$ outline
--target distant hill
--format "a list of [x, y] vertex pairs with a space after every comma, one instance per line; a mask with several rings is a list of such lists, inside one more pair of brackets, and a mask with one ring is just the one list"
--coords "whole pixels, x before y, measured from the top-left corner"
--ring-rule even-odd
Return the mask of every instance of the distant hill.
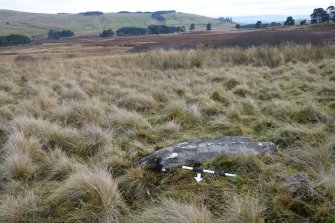
[[211, 22], [213, 30], [220, 29], [230, 28], [234, 25], [227, 23], [223, 23], [214, 18], [197, 15], [178, 12], [174, 13], [164, 14], [165, 21], [159, 21], [156, 19], [152, 18], [151, 13], [105, 13], [99, 16], [85, 16], [77, 14], [69, 14], [65, 13], [57, 14], [50, 14], [32, 13], [4, 10], [0, 10], [0, 35], [17, 34], [21, 34], [31, 36], [46, 35], [50, 29], [58, 30], [61, 29], [67, 29], [73, 31], [77, 34], [98, 33], [105, 29], [110, 28], [114, 30], [124, 26], [145, 27], [158, 24], [176, 26], [185, 26], [187, 31], [191, 23], [196, 24], [196, 30], [205, 30], [206, 24]]
[[[260, 16], [245, 16], [233, 17], [233, 22], [240, 23], [255, 23], [258, 21], [262, 21], [263, 23], [278, 22], [285, 22], [288, 16], [284, 15], [262, 15]], [[292, 15], [295, 20], [311, 19], [310, 18], [310, 16], [306, 15]]]

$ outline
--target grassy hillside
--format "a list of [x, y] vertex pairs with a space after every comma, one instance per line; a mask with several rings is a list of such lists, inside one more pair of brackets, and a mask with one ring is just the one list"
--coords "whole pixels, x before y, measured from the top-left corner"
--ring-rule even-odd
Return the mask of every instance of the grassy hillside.
[[213, 29], [216, 27], [221, 29], [225, 27], [230, 27], [231, 25], [222, 23], [213, 18], [190, 14], [182, 13], [177, 13], [164, 15], [166, 21], [162, 23], [152, 18], [150, 14], [140, 14], [132, 13], [128, 14], [106, 13], [100, 16], [84, 16], [76, 14], [44, 14], [20, 12], [4, 10], [0, 10], [0, 35], [7, 35], [12, 33], [19, 34], [23, 34], [31, 36], [36, 35], [47, 34], [48, 30], [53, 29], [69, 29], [77, 33], [101, 32], [102, 29], [112, 28], [114, 30], [124, 26], [147, 27], [148, 25], [161, 24], [181, 26], [189, 27], [191, 23], [195, 23], [199, 29], [204, 30], [207, 23], [212, 23]]
[[[335, 46], [327, 46], [316, 48], [310, 46], [254, 47], [247, 49], [202, 49], [183, 51], [169, 50], [156, 50], [144, 53], [129, 53], [123, 48], [54, 44], [46, 44], [28, 48], [32, 46], [5, 48], [0, 53], [0, 222], [100, 222], [179, 223], [298, 222], [335, 222], [335, 160], [334, 156], [335, 118]], [[225, 156], [203, 163], [202, 167], [236, 173], [237, 179], [206, 175], [201, 184], [195, 182], [193, 173], [178, 168], [167, 173], [155, 173], [135, 165], [140, 158], [172, 143], [190, 139], [222, 137], [229, 135], [242, 135], [263, 141], [273, 141], [278, 147], [280, 152], [272, 157], [255, 156], [246, 158], [231, 156]], [[302, 171], [309, 177], [305, 181], [296, 183], [290, 179]]]

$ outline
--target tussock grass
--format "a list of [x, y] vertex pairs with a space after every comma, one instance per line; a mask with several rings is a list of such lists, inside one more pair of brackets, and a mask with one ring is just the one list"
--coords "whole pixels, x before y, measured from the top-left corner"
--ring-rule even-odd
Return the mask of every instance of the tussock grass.
[[164, 107], [164, 112], [165, 114], [163, 120], [166, 121], [175, 121], [187, 126], [196, 124], [199, 120], [201, 116], [201, 112], [198, 106], [199, 105], [194, 104], [189, 106], [188, 107], [184, 101], [174, 101], [174, 102], [167, 104], [165, 108]]
[[325, 131], [326, 127], [322, 125], [317, 125], [310, 128], [311, 127], [306, 127], [299, 125], [287, 125], [287, 126], [280, 128], [276, 129], [272, 134], [269, 139], [281, 147], [286, 148], [289, 146], [293, 146], [291, 147], [302, 145], [308, 143], [311, 145], [313, 145], [324, 142], [329, 136]]
[[129, 169], [124, 175], [119, 178], [119, 180], [120, 190], [123, 191], [125, 197], [130, 201], [137, 201], [151, 195], [151, 194], [155, 187], [155, 178], [153, 173], [140, 167], [136, 167], [136, 168]]
[[[143, 56], [136, 58], [136, 64], [145, 69], [159, 69], [163, 70], [170, 69], [183, 69], [198, 68], [202, 67], [206, 64], [210, 66], [216, 65], [217, 66], [221, 66], [225, 64], [262, 66], [275, 67], [289, 63], [296, 63], [300, 61], [305, 63], [310, 61], [319, 62], [324, 59], [331, 58], [335, 55], [335, 50], [331, 47], [323, 47], [315, 48], [308, 45], [297, 46], [284, 45], [278, 48], [264, 47], [251, 47], [247, 49], [237, 48], [233, 48], [221, 50], [206, 50], [200, 51], [192, 50], [184, 51], [172, 50], [166, 51], [158, 49], [149, 52]], [[208, 63], [208, 58], [214, 58], [215, 63]]]
[[50, 179], [59, 180], [63, 180], [65, 179], [71, 174], [84, 168], [85, 166], [72, 157], [68, 157], [64, 152], [59, 149], [56, 149], [50, 153], [50, 159], [52, 163], [47, 171], [49, 180]]
[[212, 95], [211, 94], [211, 99], [214, 99], [212, 100], [217, 101], [223, 103], [225, 105], [229, 105], [230, 103], [230, 98], [226, 91], [223, 89], [219, 89], [215, 91], [214, 91]]
[[[328, 199], [326, 198], [330, 199], [331, 202], [334, 202], [335, 198], [334, 193], [335, 195], [335, 169], [333, 166], [333, 168], [327, 171], [323, 171], [319, 172], [318, 171], [317, 180], [314, 181], [312, 185], [315, 190], [324, 197], [322, 198], [326, 200]], [[326, 206], [324, 209], [327, 211], [331, 212], [333, 207], [333, 205], [329, 206]]]
[[72, 100], [69, 104], [64, 105], [60, 108], [54, 111], [53, 110], [52, 119], [59, 121], [61, 121], [64, 125], [68, 125], [79, 128], [85, 125], [90, 124], [100, 126], [104, 126], [107, 118], [106, 114], [99, 104], [95, 103], [80, 103]]
[[182, 127], [181, 126], [179, 123], [173, 120], [171, 121], [166, 122], [160, 127], [160, 131], [167, 136], [172, 136], [177, 135], [179, 134]]
[[241, 97], [246, 97], [248, 95], [252, 94], [252, 93], [248, 85], [244, 84], [240, 85], [238, 85], [233, 88], [232, 91], [235, 94]]
[[256, 196], [252, 196], [244, 195], [245, 196], [238, 195], [234, 195], [227, 203], [227, 205], [225, 211], [222, 215], [217, 221], [218, 222], [236, 223], [240, 222], [244, 222], [259, 223], [264, 222], [264, 220], [263, 213], [265, 209], [265, 205], [261, 202], [260, 198]]
[[144, 111], [154, 109], [157, 107], [157, 104], [153, 97], [147, 95], [135, 93], [131, 93], [121, 98], [118, 103], [120, 107], [123, 107], [130, 110]]
[[13, 95], [11, 95], [5, 91], [1, 90], [0, 93], [0, 103], [3, 104], [8, 104], [14, 102], [14, 98], [11, 96]]
[[46, 203], [55, 207], [55, 213], [60, 215], [58, 216], [54, 216], [65, 221], [76, 221], [78, 220], [88, 222], [96, 221], [111, 222], [119, 222], [123, 219], [123, 215], [128, 211], [121, 195], [118, 190], [118, 182], [110, 176], [109, 173], [101, 169], [91, 169], [83, 168], [69, 176], [67, 180], [47, 198]]
[[315, 171], [315, 174], [330, 170], [330, 169], [334, 167], [334, 155], [335, 155], [333, 150], [330, 146], [324, 145], [319, 145], [321, 146], [310, 147], [298, 149], [296, 152], [297, 152], [295, 163], [300, 165], [309, 170]]
[[158, 201], [159, 205], [154, 205], [148, 208], [142, 212], [132, 218], [130, 222], [143, 223], [160, 222], [164, 223], [168, 223], [172, 221], [178, 223], [208, 223], [213, 222], [210, 212], [204, 207], [200, 207], [190, 204], [180, 203], [168, 198], [163, 198], [162, 200]]
[[203, 113], [208, 116], [214, 116], [220, 114], [225, 113], [226, 109], [227, 110], [226, 106], [221, 103], [215, 101], [210, 99], [204, 99], [201, 105]]
[[141, 115], [134, 111], [130, 111], [123, 109], [117, 108], [114, 112], [114, 113], [110, 115], [109, 119], [111, 123], [112, 124], [117, 128], [119, 128], [124, 131], [128, 129], [146, 129], [151, 128], [151, 124], [143, 117]]
[[35, 176], [35, 172], [37, 169], [37, 167], [33, 162], [28, 153], [19, 152], [17, 153], [10, 154], [5, 157], [5, 161], [1, 167], [2, 173], [3, 176], [10, 179], [27, 180], [31, 179]]
[[111, 137], [110, 133], [104, 131], [98, 127], [88, 126], [80, 131], [76, 129], [70, 128], [64, 128], [54, 123], [41, 119], [37, 119], [25, 117], [17, 117], [13, 122], [13, 128], [23, 132], [25, 136], [34, 136], [38, 137], [41, 142], [44, 146], [54, 148], [58, 147], [70, 154], [76, 154], [85, 157], [93, 155], [98, 152], [104, 149], [108, 144]]
[[[15, 62], [15, 55], [0, 55], [0, 222], [76, 222], [265, 222], [287, 221], [326, 222], [334, 217], [334, 149], [333, 138], [335, 129], [334, 108], [335, 84], [333, 80], [335, 59], [334, 46], [320, 47], [286, 45], [278, 47], [266, 47], [182, 50], [155, 50], [144, 53], [130, 53], [118, 48], [108, 47], [109, 54], [94, 47], [83, 45], [43, 44], [34, 48], [10, 48], [6, 50], [50, 59], [20, 62]], [[221, 137], [230, 135], [244, 135], [260, 141], [272, 141], [279, 147], [279, 154], [269, 157], [242, 157], [225, 156], [201, 164], [206, 168], [236, 173], [238, 178], [225, 178], [205, 175], [201, 184], [194, 183], [193, 174], [176, 169], [163, 174], [151, 172], [136, 166], [138, 160], [144, 156], [174, 143], [191, 139]], [[285, 190], [285, 181], [303, 170], [309, 178], [305, 193], [296, 198]], [[61, 53], [69, 51], [73, 54], [72, 58]], [[162, 196], [170, 196], [174, 198], [158, 199]]]
[[39, 210], [37, 206], [37, 200], [38, 200], [34, 194], [30, 192], [23, 196], [11, 196], [13, 195], [5, 196], [0, 202], [0, 220], [4, 222], [27, 222], [38, 221], [38, 218], [37, 218]]
[[7, 154], [23, 152], [29, 153], [31, 152], [33, 153], [38, 151], [42, 146], [36, 137], [25, 137], [25, 135], [20, 131], [13, 131], [9, 136], [6, 143], [3, 148], [4, 153]]

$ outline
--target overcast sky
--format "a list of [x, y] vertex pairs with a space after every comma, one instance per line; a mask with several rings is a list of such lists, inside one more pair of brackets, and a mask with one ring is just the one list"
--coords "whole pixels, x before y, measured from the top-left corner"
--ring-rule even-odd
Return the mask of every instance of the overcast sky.
[[55, 13], [60, 12], [76, 13], [84, 11], [94, 11], [94, 10], [106, 12], [129, 11], [145, 11], [168, 10], [175, 10], [181, 12], [193, 13], [212, 17], [227, 16], [274, 15], [310, 15], [314, 8], [322, 7], [325, 8], [335, 3], [334, 1], [322, 0], [264, 0], [183, 0], [98, 0], [15, 0], [0, 0], [0, 9], [7, 9], [20, 11], [33, 12]]

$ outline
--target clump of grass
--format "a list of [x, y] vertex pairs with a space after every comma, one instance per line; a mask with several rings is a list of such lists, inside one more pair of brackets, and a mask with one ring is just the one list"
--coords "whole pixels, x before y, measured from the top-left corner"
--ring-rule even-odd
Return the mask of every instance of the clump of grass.
[[29, 179], [41, 175], [45, 175], [45, 170], [50, 164], [50, 160], [46, 151], [42, 147], [41, 143], [39, 141], [36, 137], [25, 137], [22, 132], [13, 131], [9, 136], [3, 148], [4, 154], [5, 154], [4, 167], [7, 171], [6, 172], [8, 177], [16, 179], [23, 178]]
[[255, 123], [254, 124], [253, 128], [255, 132], [260, 134], [262, 135], [272, 131], [279, 126], [275, 119], [266, 117], [264, 118], [257, 119]]
[[253, 99], [249, 98], [244, 98], [239, 101], [239, 102], [241, 105], [241, 110], [242, 114], [247, 115], [254, 115], [258, 113], [258, 107]]
[[261, 100], [263, 101], [268, 100], [279, 98], [280, 100], [282, 97], [282, 93], [279, 87], [277, 86], [271, 88], [269, 87], [264, 86], [260, 88], [256, 90], [258, 90], [257, 97]]
[[131, 129], [148, 129], [152, 128], [149, 122], [143, 117], [138, 113], [134, 111], [129, 111], [124, 109], [118, 108], [114, 111], [114, 114], [111, 114], [109, 118], [111, 123], [112, 124], [117, 128], [119, 128], [124, 131], [130, 128]]
[[311, 123], [322, 122], [326, 122], [327, 119], [325, 115], [315, 106], [311, 104], [308, 104], [302, 107], [297, 106], [297, 107], [291, 109], [290, 113], [288, 114], [291, 119], [297, 122], [302, 124]]
[[79, 128], [85, 125], [90, 124], [95, 125], [102, 126], [106, 123], [104, 123], [107, 118], [105, 113], [99, 105], [100, 104], [94, 103], [87, 103], [77, 102], [71, 101], [68, 105], [64, 105], [60, 108], [54, 111], [53, 110], [52, 119], [61, 121], [64, 125], [70, 125]]
[[111, 138], [110, 133], [101, 130], [100, 128], [91, 126], [86, 128], [81, 131], [71, 128], [64, 128], [54, 123], [41, 119], [36, 119], [25, 117], [19, 117], [14, 120], [13, 124], [13, 128], [23, 132], [25, 136], [31, 136], [36, 137], [40, 140], [42, 144], [48, 147], [55, 148], [57, 147], [62, 149], [66, 152], [70, 154], [74, 154], [85, 157], [93, 155], [106, 148]]
[[210, 116], [218, 115], [224, 113], [226, 109], [226, 108], [223, 104], [210, 99], [210, 98], [206, 99], [205, 99], [201, 105], [202, 111], [205, 115]]
[[235, 79], [237, 78], [230, 78], [224, 82], [224, 86], [229, 90], [233, 89], [234, 87], [240, 84], [241, 83], [237, 80]]
[[304, 145], [308, 143], [311, 145], [318, 145], [316, 144], [321, 143], [325, 140], [326, 140], [328, 135], [324, 129], [325, 127], [321, 125], [310, 128], [307, 128], [303, 126], [298, 126], [286, 125], [288, 126], [278, 128], [270, 135], [269, 139], [277, 145], [284, 148], [291, 147], [295, 147], [300, 145]]
[[10, 79], [4, 78], [0, 84], [0, 90], [3, 91], [10, 93], [11, 92], [15, 89], [17, 89], [17, 87], [14, 83], [14, 81]]
[[168, 96], [164, 91], [160, 90], [157, 90], [152, 93], [152, 97], [157, 101], [161, 103], [167, 103], [169, 101], [169, 97]]
[[20, 131], [14, 130], [16, 131], [11, 132], [3, 148], [3, 150], [5, 154], [18, 153], [22, 152], [29, 153], [36, 156], [36, 152], [41, 149], [42, 145], [41, 145], [36, 137], [25, 137], [25, 135]]
[[38, 90], [41, 92], [36, 98], [36, 104], [38, 104], [40, 109], [43, 111], [51, 110], [52, 109], [56, 107], [57, 107], [57, 103], [58, 103], [57, 99], [53, 97], [48, 95], [47, 93], [47, 89], [42, 89], [44, 88]]
[[23, 100], [19, 102], [15, 109], [15, 116], [19, 116], [20, 115], [24, 116], [39, 117], [44, 115], [44, 113], [36, 100]]
[[333, 96], [335, 95], [335, 91], [334, 87], [330, 84], [329, 83], [327, 84], [323, 84], [320, 88], [319, 92], [317, 92], [321, 95], [329, 96]]
[[311, 102], [307, 102], [302, 105], [294, 101], [284, 101], [280, 100], [270, 103], [263, 103], [262, 108], [263, 112], [270, 116], [272, 116], [276, 119], [281, 121], [290, 122], [294, 122], [302, 124], [325, 123], [327, 123], [328, 117], [321, 110], [318, 106]]
[[3, 120], [10, 120], [12, 118], [13, 114], [13, 106], [9, 105], [2, 105], [4, 106], [0, 107], [0, 116], [2, 119]]
[[214, 119], [210, 122], [210, 129], [214, 131], [223, 131], [229, 129], [231, 127], [231, 123], [229, 122], [227, 117], [223, 115], [221, 116], [219, 116]]
[[279, 214], [275, 212], [278, 210], [282, 210], [280, 216], [282, 216], [284, 220], [289, 221], [302, 221], [308, 217], [312, 217], [314, 213], [313, 207], [307, 202], [302, 199], [295, 199], [290, 195], [286, 193], [282, 193], [277, 196], [276, 196], [274, 200], [276, 204], [276, 208], [272, 211], [276, 213], [274, 214]]
[[[326, 171], [321, 171], [316, 174], [316, 179], [312, 184], [313, 189], [317, 191], [319, 196], [322, 195], [324, 200], [328, 200], [329, 198], [333, 203], [335, 200], [335, 170], [334, 165], [330, 170]], [[327, 208], [328, 212], [329, 213], [325, 213], [325, 215], [329, 215], [329, 214], [333, 208], [333, 205], [329, 204], [324, 206], [326, 210]]]
[[[87, 155], [92, 156], [97, 153], [103, 151], [109, 150], [111, 149], [112, 137], [112, 130], [108, 129], [107, 130], [97, 126], [91, 125], [87, 125], [80, 132], [83, 138], [86, 139], [86, 144], [88, 144], [90, 150]], [[83, 155], [87, 152], [83, 151]], [[84, 150], [89, 148], [83, 148]]]
[[146, 197], [151, 195], [152, 190], [156, 187], [155, 184], [156, 179], [155, 181], [154, 173], [145, 169], [141, 167], [137, 167], [135, 168], [129, 169], [124, 175], [119, 178], [119, 181], [120, 189], [129, 201], [138, 201], [138, 199], [142, 199]]
[[243, 115], [241, 111], [241, 107], [240, 104], [236, 103], [237, 104], [234, 104], [227, 109], [226, 113], [227, 119], [228, 117], [230, 121], [233, 121], [238, 122], [242, 120], [242, 117]]
[[314, 172], [316, 174], [330, 170], [333, 167], [335, 155], [333, 149], [328, 145], [321, 144], [321, 145], [313, 147], [312, 146], [304, 147], [301, 148], [296, 151], [296, 155], [294, 159], [294, 163], [300, 166], [304, 167], [305, 170]]
[[199, 104], [191, 104], [193, 105], [187, 106], [186, 111], [190, 116], [195, 118], [196, 119], [200, 119], [202, 115], [201, 110]]
[[60, 82], [58, 86], [58, 84], [55, 84], [54, 89], [59, 92], [59, 96], [60, 95], [62, 99], [69, 100], [77, 100], [81, 101], [86, 100], [90, 97], [82, 90], [81, 86], [75, 85], [69, 88], [64, 88]]
[[128, 211], [123, 199], [118, 189], [118, 182], [110, 176], [108, 172], [102, 169], [92, 169], [84, 168], [74, 173], [66, 180], [49, 196], [45, 202], [50, 207], [54, 207], [55, 219], [62, 221], [74, 221], [97, 222], [120, 222]]
[[165, 107], [164, 111], [165, 115], [163, 119], [166, 121], [175, 121], [180, 123], [183, 125], [191, 125], [197, 122], [198, 122], [200, 113], [199, 113], [197, 109], [195, 108], [192, 109], [192, 107], [188, 108], [186, 104], [182, 101], [176, 101], [174, 102], [169, 104]]
[[237, 223], [243, 222], [258, 223], [264, 222], [264, 213], [265, 207], [259, 197], [247, 195], [235, 195], [230, 198], [225, 207], [224, 212], [221, 217], [216, 221], [218, 222]]
[[127, 95], [122, 97], [118, 102], [118, 104], [120, 107], [124, 107], [130, 110], [145, 111], [153, 109], [157, 107], [157, 104], [153, 97], [150, 94], [150, 96], [143, 94], [133, 93], [131, 93]]
[[47, 173], [47, 177], [48, 179], [57, 180], [62, 180], [66, 179], [69, 175], [79, 170], [84, 168], [85, 166], [72, 157], [68, 157], [64, 152], [59, 149], [56, 149], [50, 153], [50, 156], [51, 164], [46, 171]]
[[38, 199], [32, 192], [28, 193], [24, 196], [18, 195], [20, 196], [14, 196], [10, 195], [3, 197], [2, 198], [0, 202], [0, 218], [1, 222], [30, 222], [35, 221], [32, 219], [38, 220], [36, 217], [39, 211], [37, 205], [37, 201]]
[[215, 101], [217, 101], [221, 103], [222, 103], [227, 106], [228, 105], [230, 104], [230, 98], [226, 91], [223, 89], [219, 89], [215, 91], [214, 91], [211, 96], [210, 98]]
[[28, 180], [32, 179], [35, 175], [35, 171], [36, 171], [38, 167], [34, 164], [28, 153], [20, 152], [16, 153], [12, 153], [7, 155], [3, 164], [1, 167], [2, 173], [7, 179]]
[[0, 102], [2, 105], [7, 104], [14, 102], [14, 98], [8, 93], [6, 91], [0, 90]]
[[247, 97], [245, 96], [250, 95], [252, 94], [251, 90], [249, 86], [245, 84], [241, 84], [236, 86], [232, 89], [232, 92], [236, 95], [237, 95], [241, 97]]
[[204, 206], [198, 206], [191, 204], [181, 203], [168, 198], [164, 198], [152, 206], [144, 210], [140, 213], [132, 217], [129, 222], [140, 223], [154, 223], [158, 222], [165, 223], [172, 223], [170, 222], [179, 223], [209, 223], [213, 221], [211, 214]]
[[169, 136], [173, 136], [178, 135], [181, 129], [181, 125], [177, 122], [173, 120], [171, 121], [166, 122], [160, 127], [160, 131], [165, 135]]

